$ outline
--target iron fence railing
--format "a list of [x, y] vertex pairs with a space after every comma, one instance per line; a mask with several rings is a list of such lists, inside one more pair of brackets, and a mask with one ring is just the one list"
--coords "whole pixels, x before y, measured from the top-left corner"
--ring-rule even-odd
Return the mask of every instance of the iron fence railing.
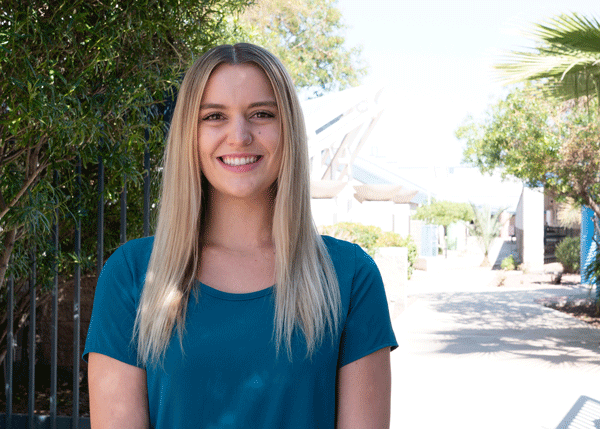
[[[73, 378], [72, 382], [73, 408], [71, 417], [57, 415], [57, 384], [58, 314], [59, 274], [58, 269], [59, 231], [58, 222], [52, 226], [52, 241], [55, 254], [50, 336], [51, 344], [49, 415], [35, 414], [36, 385], [35, 381], [36, 371], [36, 261], [37, 257], [35, 248], [31, 248], [31, 266], [29, 278], [29, 292], [30, 298], [28, 352], [29, 360], [28, 371], [29, 379], [27, 393], [28, 411], [27, 415], [13, 413], [13, 394], [15, 390], [14, 369], [16, 343], [14, 333], [14, 278], [10, 275], [7, 282], [7, 352], [5, 362], [5, 379], [6, 413], [0, 413], [0, 429], [19, 429], [23, 428], [34, 429], [83, 429], [90, 428], [90, 419], [80, 415], [80, 368], [81, 346], [80, 342], [81, 318], [81, 263], [75, 263], [73, 298]], [[97, 262], [98, 275], [104, 263], [104, 192], [105, 172], [103, 158], [99, 156], [98, 167]], [[144, 153], [143, 190], [143, 235], [148, 237], [150, 230], [150, 155], [148, 147]], [[123, 176], [123, 189], [120, 196], [120, 241], [122, 245], [127, 239], [127, 177]], [[75, 258], [78, 262], [81, 257], [81, 219], [76, 215], [74, 237]], [[76, 166], [76, 203], [81, 209], [82, 191], [82, 162], [78, 158]], [[58, 174], [54, 171], [54, 181], [58, 183]]]

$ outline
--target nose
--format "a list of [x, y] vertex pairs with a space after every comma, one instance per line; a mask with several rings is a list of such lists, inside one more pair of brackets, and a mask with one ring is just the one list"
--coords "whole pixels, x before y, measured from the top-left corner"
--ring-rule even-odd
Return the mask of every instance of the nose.
[[243, 117], [238, 117], [231, 120], [231, 122], [228, 134], [227, 143], [231, 145], [249, 145], [252, 140], [252, 135], [250, 125], [247, 120]]

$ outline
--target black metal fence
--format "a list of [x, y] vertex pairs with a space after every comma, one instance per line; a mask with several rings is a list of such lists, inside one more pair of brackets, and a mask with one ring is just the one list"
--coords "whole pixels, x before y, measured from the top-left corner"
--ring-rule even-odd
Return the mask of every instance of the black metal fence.
[[[7, 317], [7, 352], [4, 364], [5, 369], [4, 373], [6, 401], [6, 412], [0, 414], [0, 428], [17, 429], [25, 428], [32, 429], [42, 428], [55, 429], [82, 429], [91, 427], [89, 418], [80, 417], [80, 359], [82, 351], [80, 342], [81, 326], [81, 263], [75, 263], [73, 298], [73, 345], [72, 416], [57, 416], [57, 386], [58, 310], [58, 296], [59, 274], [58, 270], [59, 236], [58, 222], [52, 226], [52, 241], [55, 254], [50, 336], [51, 346], [49, 415], [35, 414], [36, 380], [36, 248], [31, 248], [31, 266], [29, 278], [29, 291], [30, 299], [28, 347], [28, 365], [27, 414], [13, 414], [13, 395], [16, 387], [14, 377], [15, 352], [17, 344], [14, 334], [14, 280], [12, 276], [8, 278]], [[104, 261], [104, 210], [105, 204], [104, 189], [105, 175], [103, 159], [99, 157], [98, 164], [97, 262], [97, 274], [101, 271]], [[146, 149], [143, 162], [143, 235], [148, 237], [150, 230], [150, 152]], [[127, 176], [123, 180], [123, 187], [120, 196], [120, 241], [122, 245], [127, 239]], [[77, 262], [81, 257], [81, 220], [76, 216], [74, 236], [74, 247]], [[81, 206], [81, 160], [77, 159], [76, 178], [77, 187], [76, 204]], [[54, 171], [54, 180], [58, 182], [58, 174]]]

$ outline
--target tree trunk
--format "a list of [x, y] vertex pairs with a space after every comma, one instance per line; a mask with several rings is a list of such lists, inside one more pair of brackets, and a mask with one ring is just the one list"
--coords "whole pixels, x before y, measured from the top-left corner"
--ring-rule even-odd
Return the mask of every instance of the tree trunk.
[[0, 291], [3, 284], [4, 284], [4, 280], [8, 266], [9, 260], [13, 250], [16, 238], [17, 229], [14, 228], [6, 233], [4, 240], [4, 248], [2, 253], [0, 256]]
[[484, 258], [480, 266], [481, 267], [489, 267], [491, 266], [487, 253], [484, 256]]
[[447, 226], [443, 226], [444, 236], [444, 255], [447, 260], [448, 254], [448, 241], [447, 230]]

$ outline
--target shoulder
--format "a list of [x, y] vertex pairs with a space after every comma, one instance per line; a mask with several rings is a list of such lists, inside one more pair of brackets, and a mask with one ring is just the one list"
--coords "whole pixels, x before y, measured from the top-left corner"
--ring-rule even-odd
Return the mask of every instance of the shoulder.
[[352, 285], [358, 281], [362, 283], [368, 277], [380, 278], [380, 274], [376, 264], [371, 256], [364, 251], [362, 247], [357, 244], [327, 236], [322, 236], [337, 274], [339, 283], [342, 288], [346, 285]]
[[397, 346], [390, 320], [388, 304], [382, 279], [380, 272], [372, 257], [365, 252], [359, 245], [325, 236], [323, 237], [335, 268], [339, 284], [342, 307], [342, 330], [340, 340], [340, 357], [338, 363], [339, 368], [349, 363], [353, 362], [387, 346]]
[[154, 241], [154, 237], [143, 238], [131, 240], [119, 247], [108, 259], [100, 275], [99, 282], [119, 280], [121, 282], [127, 281], [135, 284], [144, 283], [144, 281]]
[[151, 253], [154, 240], [154, 236], [130, 240], [118, 248], [126, 255], [130, 257], [139, 258]]
[[322, 238], [328, 249], [330, 253], [333, 252], [355, 252], [356, 248], [360, 246], [350, 242], [325, 235], [321, 235]]
[[114, 260], [124, 262], [135, 265], [143, 264], [148, 262], [151, 254], [154, 241], [154, 237], [145, 237], [131, 240], [122, 245], [113, 253], [109, 259], [109, 261]]
[[357, 244], [335, 238], [330, 236], [322, 235], [322, 238], [325, 244], [336, 269], [338, 269], [338, 265], [347, 269], [351, 266], [355, 268], [365, 268], [378, 269], [373, 259], [362, 247]]

